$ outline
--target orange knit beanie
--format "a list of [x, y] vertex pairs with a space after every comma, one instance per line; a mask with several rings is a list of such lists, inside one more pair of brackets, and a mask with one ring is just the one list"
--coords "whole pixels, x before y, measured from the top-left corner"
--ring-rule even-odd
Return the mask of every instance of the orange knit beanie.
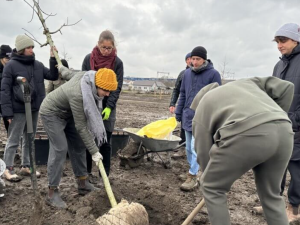
[[95, 75], [95, 82], [96, 86], [105, 90], [111, 91], [115, 91], [117, 89], [118, 83], [117, 81], [115, 72], [113, 70], [105, 68], [102, 68], [98, 70]]

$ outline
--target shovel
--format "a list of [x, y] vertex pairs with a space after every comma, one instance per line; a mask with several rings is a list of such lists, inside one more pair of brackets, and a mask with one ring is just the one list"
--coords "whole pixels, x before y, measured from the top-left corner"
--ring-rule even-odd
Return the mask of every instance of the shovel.
[[194, 209], [186, 219], [181, 225], [189, 225], [194, 218], [197, 214], [203, 207], [205, 203], [204, 197], [200, 202]]
[[20, 86], [23, 93], [24, 100], [25, 106], [26, 121], [27, 129], [27, 136], [29, 144], [30, 164], [31, 177], [31, 181], [33, 189], [34, 197], [34, 204], [32, 213], [30, 217], [29, 224], [32, 225], [41, 225], [42, 223], [44, 209], [44, 205], [39, 191], [38, 190], [37, 179], [36, 175], [35, 152], [34, 140], [33, 127], [32, 121], [31, 106], [31, 92], [30, 87], [26, 79], [26, 78], [18, 76], [16, 80]]
[[149, 225], [148, 215], [145, 208], [141, 204], [133, 202], [129, 204], [126, 200], [122, 200], [121, 203], [117, 204], [116, 200], [113, 193], [107, 176], [101, 159], [98, 165], [103, 182], [110, 202], [112, 207], [110, 211], [96, 220], [98, 224], [103, 225]]

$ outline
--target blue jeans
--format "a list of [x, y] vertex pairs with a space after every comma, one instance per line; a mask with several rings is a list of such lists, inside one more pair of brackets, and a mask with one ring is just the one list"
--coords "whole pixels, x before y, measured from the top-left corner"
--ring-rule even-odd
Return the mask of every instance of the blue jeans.
[[185, 131], [186, 141], [186, 149], [187, 159], [190, 167], [189, 172], [192, 175], [197, 175], [198, 172], [200, 167], [198, 163], [197, 162], [197, 155], [195, 151], [194, 144], [194, 138], [191, 131]]

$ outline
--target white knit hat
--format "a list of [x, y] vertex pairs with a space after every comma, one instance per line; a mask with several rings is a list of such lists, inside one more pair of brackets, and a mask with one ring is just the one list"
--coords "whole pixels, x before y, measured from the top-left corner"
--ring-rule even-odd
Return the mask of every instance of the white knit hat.
[[16, 37], [15, 44], [16, 50], [19, 51], [29, 47], [32, 46], [34, 47], [34, 43], [32, 39], [25, 35], [19, 35]]
[[300, 28], [298, 24], [292, 23], [286, 23], [288, 24], [284, 24], [275, 34], [275, 38], [276, 37], [280, 36], [289, 38], [297, 42], [300, 42]]

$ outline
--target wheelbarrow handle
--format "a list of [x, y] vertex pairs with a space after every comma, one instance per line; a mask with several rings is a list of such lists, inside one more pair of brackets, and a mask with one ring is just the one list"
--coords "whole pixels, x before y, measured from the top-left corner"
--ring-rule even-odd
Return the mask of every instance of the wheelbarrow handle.
[[185, 142], [182, 143], [174, 148], [173, 150], [175, 150], [185, 145], [187, 143]]
[[202, 209], [205, 203], [204, 197], [200, 202], [194, 209], [186, 219], [181, 225], [189, 225], [190, 223], [201, 209]]

